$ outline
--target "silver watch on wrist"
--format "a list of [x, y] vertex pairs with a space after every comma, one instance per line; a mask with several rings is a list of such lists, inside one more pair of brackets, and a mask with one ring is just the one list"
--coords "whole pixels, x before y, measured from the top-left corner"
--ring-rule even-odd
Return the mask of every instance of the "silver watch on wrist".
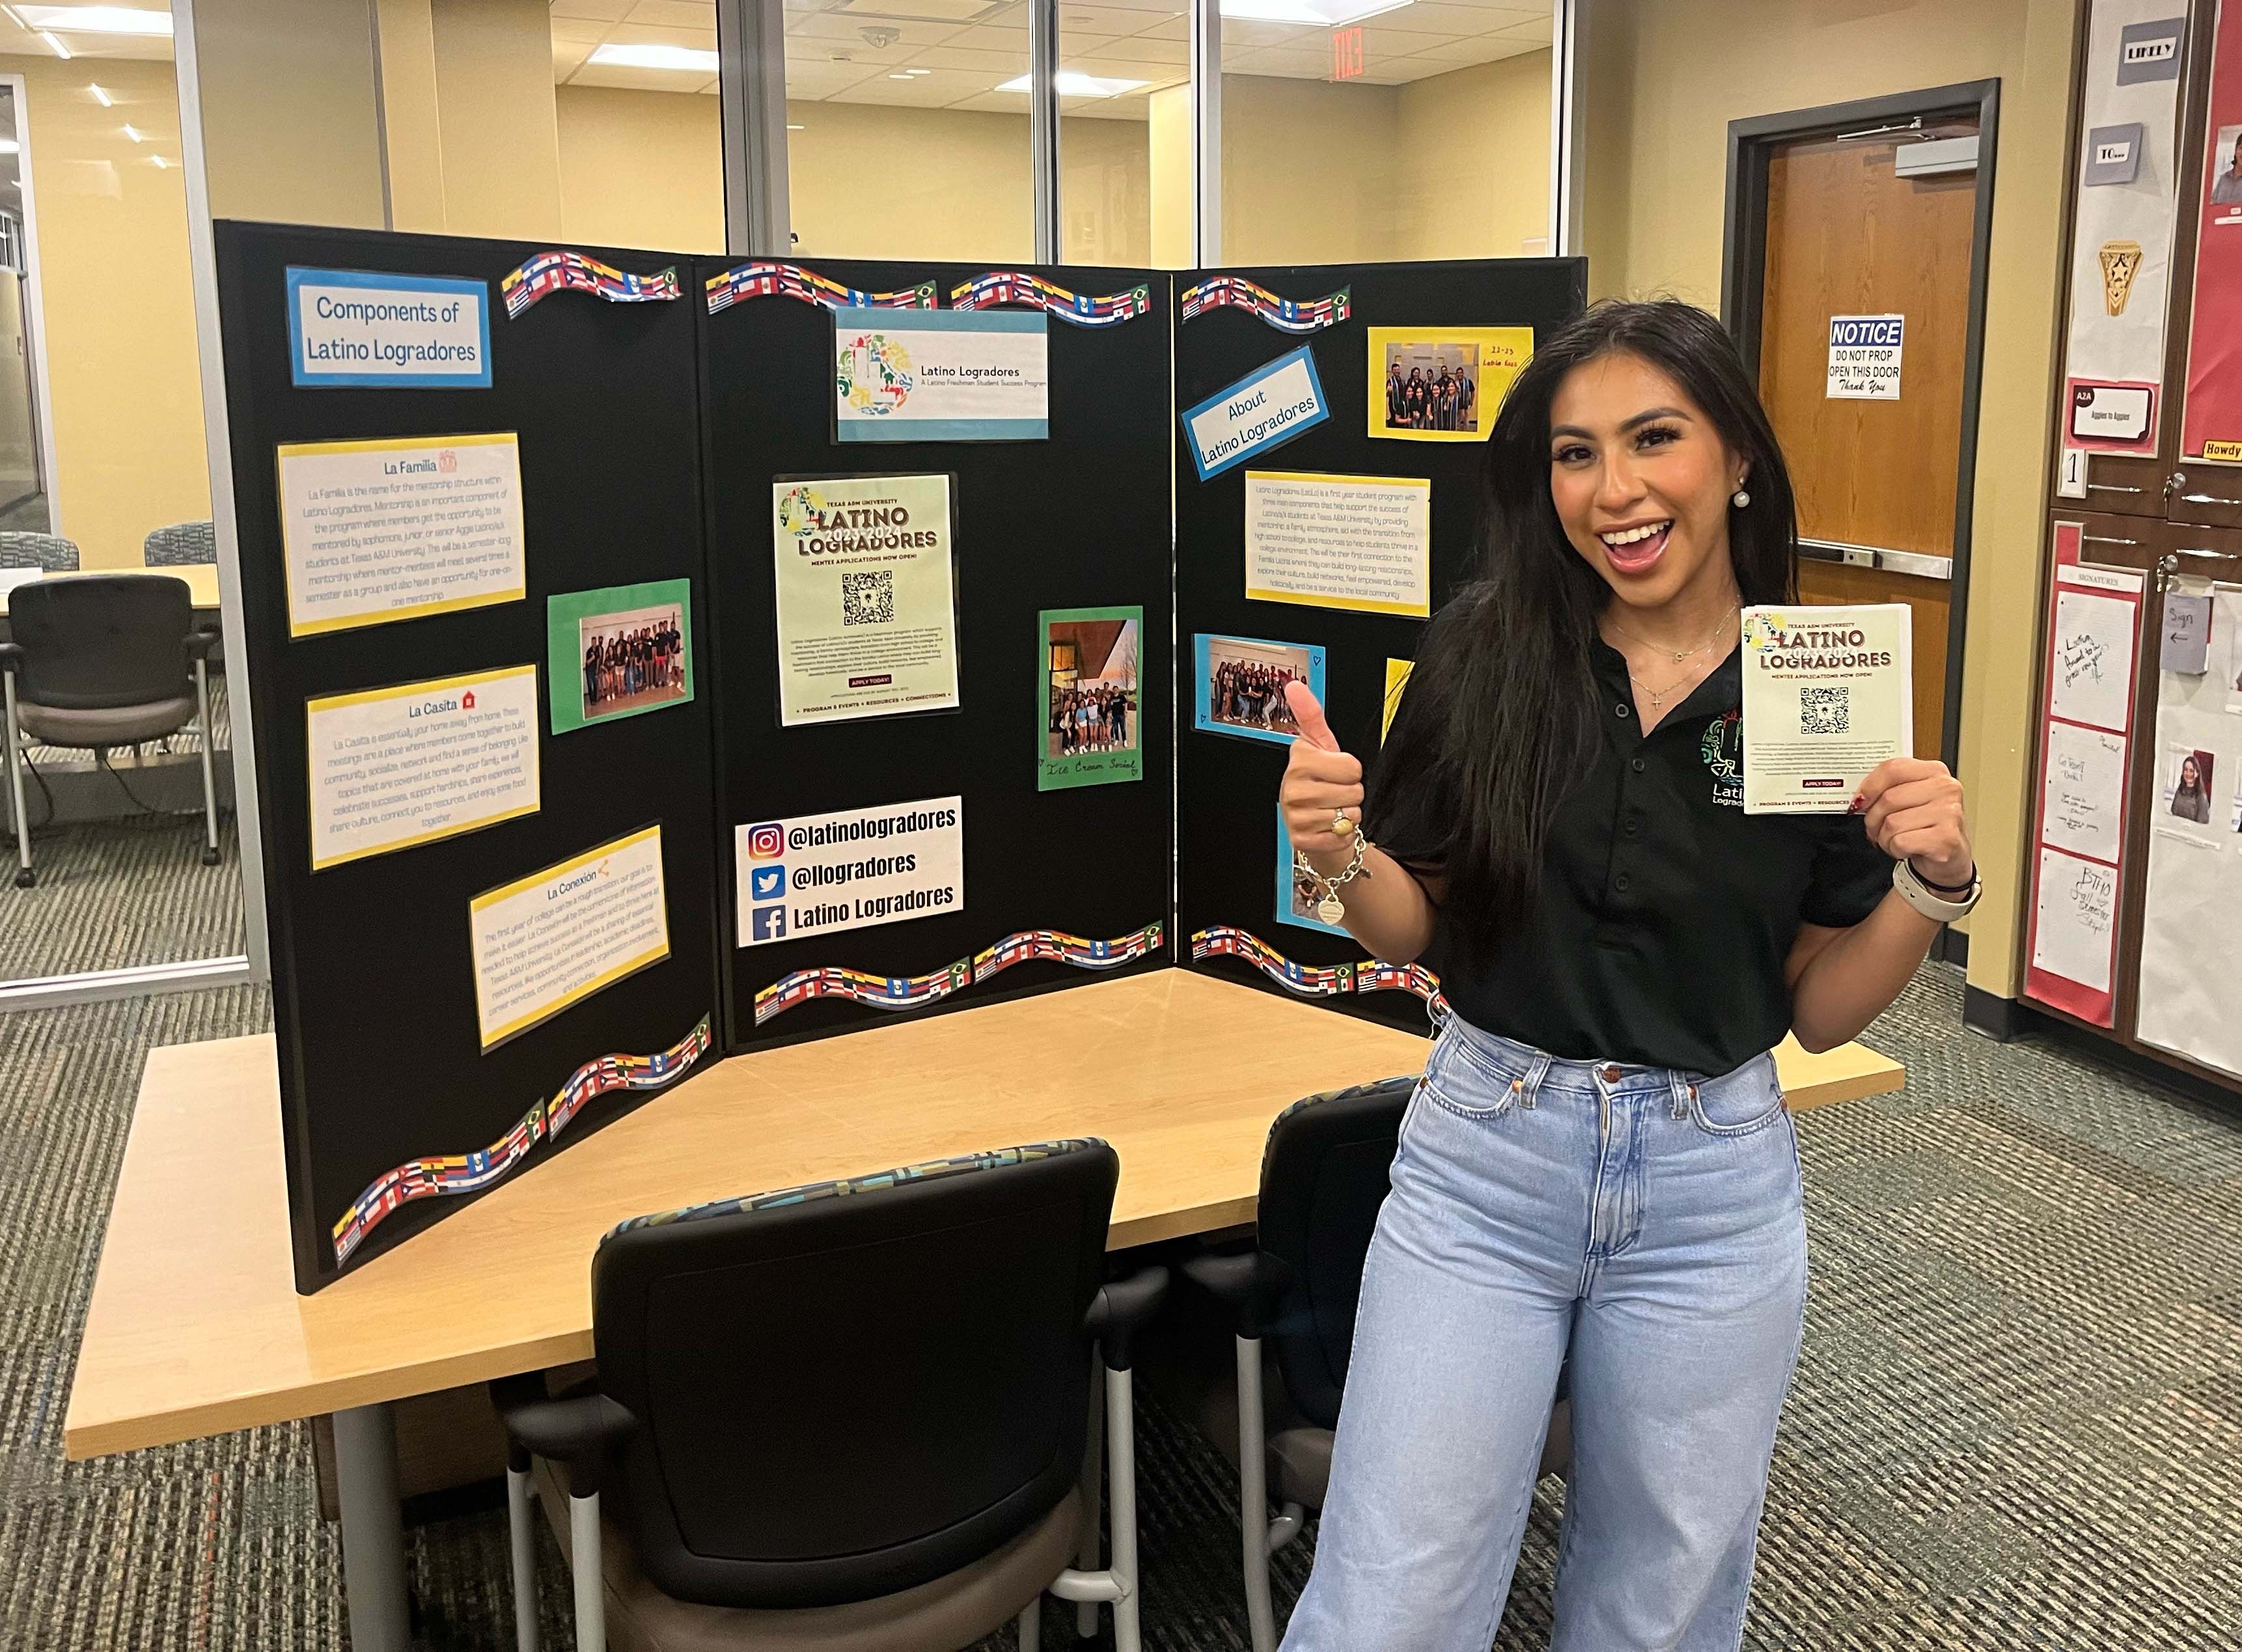
[[1894, 863], [1893, 885], [1903, 900], [1919, 913], [1937, 923], [1952, 923], [1968, 915], [1977, 903], [1983, 894], [1982, 879], [1973, 867], [1968, 889], [1958, 900], [1942, 896], [1926, 885], [1906, 858], [1899, 858]]

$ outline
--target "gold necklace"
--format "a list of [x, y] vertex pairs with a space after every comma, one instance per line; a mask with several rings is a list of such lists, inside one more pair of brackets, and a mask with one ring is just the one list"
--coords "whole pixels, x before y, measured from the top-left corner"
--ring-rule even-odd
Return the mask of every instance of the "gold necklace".
[[1614, 617], [1608, 615], [1614, 628], [1636, 642], [1661, 653], [1670, 653], [1675, 662], [1680, 664], [1692, 655], [1707, 651], [1722, 638], [1729, 622], [1737, 616], [1732, 612], [1724, 615], [1718, 624], [1715, 630], [1703, 643], [1685, 650], [1674, 650], [1641, 636], [1622, 625]]

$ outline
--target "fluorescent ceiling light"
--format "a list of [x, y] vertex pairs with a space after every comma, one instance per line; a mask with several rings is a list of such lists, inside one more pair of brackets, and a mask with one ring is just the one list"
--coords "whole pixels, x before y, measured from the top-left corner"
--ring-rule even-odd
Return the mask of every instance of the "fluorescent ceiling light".
[[[1075, 71], [1061, 70], [1056, 76], [1057, 90], [1062, 97], [1108, 97], [1139, 89], [1149, 84], [1145, 81], [1092, 77]], [[1030, 75], [1023, 75], [995, 88], [996, 91], [1029, 91], [1031, 85]]]
[[90, 84], [89, 89], [97, 101], [104, 108], [113, 106], [114, 100], [110, 94], [97, 84]]
[[1220, 0], [1220, 15], [1227, 18], [1334, 29], [1412, 3], [1410, 0]]
[[74, 55], [55, 34], [43, 30], [39, 34], [40, 39], [62, 59], [70, 60]]
[[145, 141], [145, 135], [141, 133], [134, 127], [128, 124], [122, 128], [124, 134], [131, 141], [138, 144]]
[[15, 155], [20, 152], [20, 144], [13, 138], [0, 138], [0, 155]]
[[111, 5], [74, 6], [65, 5], [17, 5], [14, 9], [30, 28], [40, 30], [148, 37], [170, 37], [174, 31], [170, 11]]
[[601, 45], [591, 53], [587, 62], [595, 65], [665, 70], [713, 74], [719, 71], [719, 57], [716, 51], [654, 44], [610, 44]]

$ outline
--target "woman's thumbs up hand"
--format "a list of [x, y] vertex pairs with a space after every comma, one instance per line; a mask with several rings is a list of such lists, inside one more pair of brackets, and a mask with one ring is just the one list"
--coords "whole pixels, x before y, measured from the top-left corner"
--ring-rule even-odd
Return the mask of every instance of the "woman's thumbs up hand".
[[[1295, 680], [1285, 686], [1285, 701], [1301, 735], [1292, 742], [1287, 766], [1279, 784], [1279, 802], [1293, 846], [1312, 857], [1342, 857], [1352, 851], [1353, 830], [1359, 829], [1364, 794], [1360, 761], [1341, 750], [1318, 700], [1304, 682]], [[1345, 834], [1334, 829], [1342, 813], [1352, 826]]]

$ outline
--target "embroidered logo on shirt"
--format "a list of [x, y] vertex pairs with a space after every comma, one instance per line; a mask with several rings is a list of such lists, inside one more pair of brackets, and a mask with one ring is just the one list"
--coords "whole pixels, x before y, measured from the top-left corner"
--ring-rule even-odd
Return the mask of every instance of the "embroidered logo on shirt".
[[1740, 714], [1733, 709], [1709, 719], [1701, 741], [1701, 756], [1713, 776], [1712, 798], [1716, 803], [1741, 809], [1743, 804], [1743, 784], [1741, 755]]

